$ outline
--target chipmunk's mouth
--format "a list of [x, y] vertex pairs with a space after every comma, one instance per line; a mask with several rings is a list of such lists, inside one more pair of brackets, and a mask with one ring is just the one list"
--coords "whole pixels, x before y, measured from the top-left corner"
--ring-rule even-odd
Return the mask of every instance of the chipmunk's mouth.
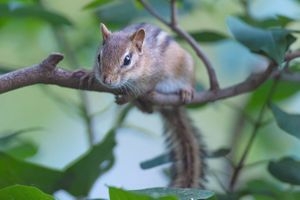
[[101, 80], [102, 84], [109, 88], [114, 89], [120, 89], [124, 88], [123, 89], [125, 88], [127, 84], [125, 83], [128, 81], [124, 80], [118, 80], [110, 82], [107, 82], [109, 83], [102, 81], [104, 80]]
[[103, 84], [104, 85], [109, 88], [113, 89], [117, 89], [123, 86], [118, 83], [106, 83], [102, 82]]

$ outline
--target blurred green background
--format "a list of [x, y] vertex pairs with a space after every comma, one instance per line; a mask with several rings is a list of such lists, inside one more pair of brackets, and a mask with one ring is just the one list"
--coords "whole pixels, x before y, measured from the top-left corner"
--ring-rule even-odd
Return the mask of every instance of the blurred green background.
[[[89, 2], [77, 0], [70, 1], [48, 0], [0, 0], [0, 67], [1, 71], [18, 69], [38, 63], [52, 52], [62, 52], [66, 58], [58, 66], [68, 69], [84, 68], [92, 69], [95, 55], [101, 41], [98, 23], [103, 22], [114, 31], [129, 24], [146, 21], [156, 24], [172, 34], [169, 29], [148, 14], [134, 0], [116, 1], [104, 1], [100, 7], [86, 7]], [[0, 138], [19, 130], [23, 133], [1, 147], [2, 150], [16, 157], [41, 165], [56, 169], [62, 169], [88, 150], [90, 146], [87, 131], [87, 124], [82, 113], [83, 100], [78, 91], [50, 85], [35, 85], [5, 93], [0, 95]], [[252, 53], [232, 39], [226, 23], [228, 16], [249, 14], [256, 20], [264, 20], [279, 15], [295, 19], [287, 28], [299, 30], [300, 6], [299, 1], [287, 0], [254, 0], [249, 2], [246, 11], [244, 6], [245, 1], [233, 0], [185, 0], [179, 4], [180, 14], [179, 23], [186, 31], [199, 33], [205, 29], [224, 37], [210, 41], [204, 38], [198, 40], [215, 68], [222, 87], [231, 85], [245, 79], [250, 72], [261, 70], [266, 64], [265, 59]], [[134, 108], [130, 111], [117, 135], [117, 145], [115, 149], [116, 162], [111, 170], [98, 179], [89, 194], [90, 198], [108, 197], [106, 184], [131, 189], [137, 189], [167, 185], [167, 177], [163, 172], [165, 166], [144, 171], [140, 169], [139, 163], [165, 152], [162, 134], [162, 125], [158, 115], [148, 115], [142, 114]], [[233, 136], [234, 129], [239, 125], [240, 109], [244, 109], [252, 95], [248, 94], [208, 104], [189, 111], [196, 126], [201, 129], [208, 148], [211, 152], [223, 147], [228, 148], [233, 147], [232, 160], [238, 159], [250, 135], [251, 125], [247, 122], [239, 136]], [[294, 137], [283, 135], [274, 122], [262, 128], [252, 149], [247, 163], [278, 158], [286, 154], [298, 156], [299, 142]], [[88, 92], [83, 94], [86, 101], [85, 105], [91, 120], [90, 124], [94, 133], [94, 143], [100, 142], [113, 125], [120, 111], [124, 107], [115, 105], [112, 94]], [[213, 173], [218, 175], [225, 185], [230, 175], [229, 164], [223, 159], [210, 159], [209, 164], [210, 169], [207, 188], [217, 191], [223, 191]], [[266, 162], [249, 168], [241, 177], [238, 185], [242, 185], [249, 180], [263, 177], [278, 184], [272, 177], [265, 172]], [[279, 103], [281, 107], [294, 113], [300, 113], [300, 95], [295, 91]], [[203, 87], [207, 88], [207, 76], [202, 64], [187, 44], [179, 40], [195, 57], [198, 81]], [[168, 17], [168, 1], [150, 0], [163, 16]], [[41, 10], [25, 10], [22, 14], [7, 13], [7, 4], [11, 10], [29, 6], [37, 6]], [[260, 106], [255, 106], [246, 113], [255, 118]], [[69, 199], [67, 194], [61, 191], [56, 194], [60, 199]], [[296, 41], [291, 48], [297, 49], [300, 43]], [[37, 128], [36, 130], [25, 132], [27, 128]], [[271, 117], [269, 112], [267, 119]]]

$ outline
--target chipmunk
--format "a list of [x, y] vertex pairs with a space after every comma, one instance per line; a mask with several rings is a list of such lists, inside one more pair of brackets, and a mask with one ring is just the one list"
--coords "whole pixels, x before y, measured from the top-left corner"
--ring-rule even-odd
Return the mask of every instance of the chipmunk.
[[[135, 102], [142, 111], [152, 112], [152, 106], [146, 106], [150, 103], [146, 101], [142, 97], [152, 92], [156, 92], [166, 94], [175, 94], [179, 95], [182, 102], [186, 103], [190, 102], [193, 98], [195, 77], [193, 60], [189, 53], [185, 50], [170, 36], [159, 28], [153, 25], [144, 23], [127, 26], [122, 30], [115, 32], [111, 32], [104, 24], [100, 24], [101, 34], [102, 32], [103, 43], [97, 55], [94, 71], [95, 78], [102, 84], [110, 88], [118, 89], [123, 91], [122, 95], [117, 95], [116, 101], [119, 105], [131, 101]], [[179, 106], [157, 107], [165, 122], [165, 134], [173, 163], [171, 168], [172, 176], [171, 187], [192, 188], [203, 187], [203, 182], [205, 166], [205, 149], [202, 143], [200, 136], [192, 125], [183, 107]]]

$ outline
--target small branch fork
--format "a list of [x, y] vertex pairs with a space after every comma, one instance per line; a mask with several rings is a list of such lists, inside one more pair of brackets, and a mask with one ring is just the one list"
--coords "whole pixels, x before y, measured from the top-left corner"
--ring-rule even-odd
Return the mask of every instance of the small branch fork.
[[[0, 94], [17, 89], [19, 88], [36, 84], [50, 84], [70, 88], [90, 91], [105, 92], [116, 94], [123, 94], [119, 91], [107, 88], [95, 81], [91, 82], [89, 85], [87, 81], [82, 81], [87, 75], [89, 73], [82, 70], [72, 71], [65, 70], [57, 67], [58, 63], [63, 59], [63, 54], [58, 53], [51, 54], [39, 64], [29, 67], [24, 68], [7, 73], [0, 76]], [[244, 81], [240, 83], [223, 89], [202, 91], [203, 92], [196, 92], [195, 96], [191, 103], [191, 104], [204, 103], [235, 96], [252, 91], [258, 87], [268, 79], [272, 77], [272, 75], [278, 73], [275, 63], [271, 62], [266, 70], [258, 74], [252, 74]], [[149, 101], [156, 105], [178, 105], [182, 104], [178, 95], [174, 94], [169, 95], [157, 93], [152, 93], [148, 97]], [[286, 55], [286, 62], [294, 59], [300, 57], [300, 51], [298, 52], [292, 52]], [[300, 74], [291, 74], [282, 75], [283, 79], [291, 76], [294, 81], [300, 81]]]
[[45, 84], [52, 84], [60, 86], [65, 87], [76, 89], [88, 90], [92, 91], [113, 92], [99, 84], [92, 84], [87, 87], [83, 85], [81, 88], [81, 78], [85, 75], [84, 71], [70, 71], [62, 69], [56, 67], [59, 62], [63, 59], [63, 55], [59, 53], [52, 53], [45, 59], [39, 64], [10, 72], [0, 76], [0, 94], [16, 89], [23, 87], [40, 83]]
[[219, 85], [215, 71], [212, 66], [209, 60], [205, 54], [201, 49], [199, 45], [196, 40], [192, 37], [185, 31], [178, 26], [177, 17], [176, 0], [171, 0], [170, 6], [171, 12], [171, 17], [170, 22], [169, 22], [160, 16], [146, 1], [142, 0], [138, 0], [149, 13], [163, 23], [180, 36], [185, 39], [187, 43], [191, 46], [197, 55], [202, 61], [207, 71], [209, 79], [210, 85], [210, 90], [214, 91], [219, 89]]

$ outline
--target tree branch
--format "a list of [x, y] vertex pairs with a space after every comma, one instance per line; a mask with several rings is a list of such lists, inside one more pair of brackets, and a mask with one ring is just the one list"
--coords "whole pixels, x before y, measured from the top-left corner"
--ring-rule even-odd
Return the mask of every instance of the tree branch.
[[[36, 84], [50, 84], [70, 88], [90, 91], [105, 92], [116, 94], [122, 94], [121, 91], [111, 89], [106, 87], [95, 81], [93, 81], [89, 84], [87, 80], [85, 80], [88, 73], [82, 70], [70, 71], [55, 67], [63, 59], [63, 55], [58, 53], [51, 54], [39, 64], [10, 72], [0, 76], [0, 94], [23, 87]], [[235, 96], [255, 90], [258, 87], [274, 74], [277, 72], [276, 63], [271, 62], [266, 70], [258, 74], [252, 74], [244, 81], [240, 83], [223, 89], [202, 91], [200, 92], [196, 92], [194, 99], [189, 103], [194, 104], [210, 102]], [[152, 93], [146, 97], [151, 102], [156, 105], [181, 105], [180, 97], [176, 94], [170, 94]], [[300, 52], [292, 52], [285, 57], [287, 61], [300, 57]], [[298, 82], [300, 79], [298, 73], [297, 76], [296, 74]]]
[[300, 75], [299, 71], [298, 73], [294, 73], [289, 72], [281, 74], [281, 80], [283, 80], [291, 82], [295, 82], [300, 83]]
[[180, 36], [185, 39], [188, 44], [192, 47], [196, 54], [202, 61], [207, 71], [209, 79], [210, 85], [210, 90], [218, 90], [219, 88], [219, 84], [216, 75], [215, 71], [212, 66], [208, 58], [202, 50], [196, 40], [192, 37], [185, 31], [178, 26], [177, 21], [176, 7], [175, 4], [176, 0], [172, 0], [171, 3], [171, 22], [169, 22], [160, 16], [146, 1], [142, 0], [138, 0], [149, 13], [163, 23]]
[[[193, 102], [192, 100], [191, 104], [196, 104], [210, 102], [235, 96], [249, 92], [254, 90], [257, 88], [267, 80], [274, 69], [275, 66], [271, 63], [268, 68], [263, 72], [259, 74], [253, 74], [249, 76], [246, 80], [240, 83], [223, 89], [215, 90], [209, 90], [201, 92], [197, 92], [194, 97]], [[157, 93], [151, 97], [150, 101], [158, 103], [161, 103], [158, 105], [179, 105], [180, 103], [180, 97], [177, 95], [171, 95], [159, 94]]]
[[13, 71], [0, 76], [0, 94], [16, 89], [23, 87], [40, 83], [45, 84], [52, 84], [60, 86], [65, 87], [76, 89], [82, 89], [92, 91], [97, 91], [114, 93], [115, 91], [110, 90], [97, 83], [93, 83], [90, 85], [85, 84], [81, 86], [81, 80], [84, 75], [87, 75], [82, 71], [74, 72], [62, 69], [56, 67], [59, 62], [63, 59], [63, 55], [58, 53], [53, 53], [40, 63], [40, 64]]

